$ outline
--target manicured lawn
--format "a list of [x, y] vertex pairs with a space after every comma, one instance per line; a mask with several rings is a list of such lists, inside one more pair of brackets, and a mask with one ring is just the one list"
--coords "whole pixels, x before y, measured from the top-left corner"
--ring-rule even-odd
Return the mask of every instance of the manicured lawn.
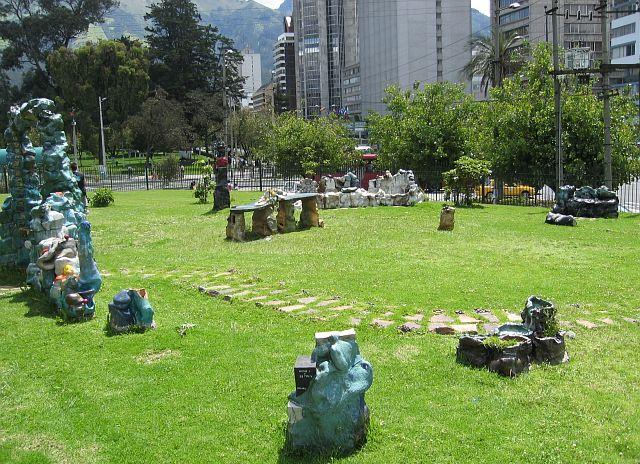
[[[117, 194], [114, 207], [91, 211], [97, 262], [108, 275], [98, 299], [97, 319], [83, 324], [64, 325], [47, 311], [45, 300], [32, 293], [0, 295], [0, 462], [33, 463], [170, 463], [249, 463], [290, 462], [281, 454], [286, 420], [286, 397], [294, 388], [292, 368], [296, 355], [311, 353], [315, 331], [348, 328], [354, 316], [363, 320], [357, 329], [361, 352], [374, 366], [374, 384], [366, 396], [373, 415], [369, 441], [360, 452], [341, 461], [347, 463], [435, 462], [440, 463], [640, 463], [640, 326], [625, 322], [621, 317], [640, 317], [640, 216], [624, 215], [618, 220], [581, 221], [576, 229], [544, 225], [544, 209], [501, 206], [457, 210], [454, 233], [436, 232], [440, 204], [425, 204], [412, 208], [383, 208], [321, 212], [327, 227], [240, 244], [223, 240], [227, 213], [209, 214], [210, 205], [196, 205], [189, 192], [151, 192]], [[490, 309], [496, 314], [519, 313], [531, 293], [555, 301], [561, 320], [571, 322], [577, 337], [567, 343], [572, 362], [564, 366], [538, 367], [514, 381], [455, 363], [456, 338], [425, 333], [400, 335], [395, 328], [407, 314], [425, 313], [424, 327], [436, 308], [454, 316], [456, 310]], [[294, 299], [306, 294], [325, 299], [336, 295], [355, 308], [341, 312], [324, 309], [315, 314], [284, 313], [246, 301], [227, 302], [198, 293], [197, 285], [256, 283], [256, 287], [285, 290], [273, 298]], [[121, 288], [148, 288], [159, 328], [149, 333], [110, 337], [103, 332], [108, 302]], [[373, 318], [388, 318], [397, 322], [386, 330], [369, 326]], [[574, 323], [581, 318], [601, 325], [590, 331]], [[184, 323], [196, 324], [183, 338], [176, 330]], [[255, 199], [256, 194], [233, 194], [236, 202]], [[607, 316], [616, 322], [611, 326], [597, 322]], [[232, 276], [213, 276], [233, 268]], [[5, 274], [4, 283], [18, 280]]]

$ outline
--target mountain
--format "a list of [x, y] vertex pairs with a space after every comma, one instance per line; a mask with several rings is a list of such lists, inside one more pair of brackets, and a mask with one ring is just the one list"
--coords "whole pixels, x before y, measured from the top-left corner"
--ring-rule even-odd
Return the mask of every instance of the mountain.
[[472, 8], [471, 12], [472, 18], [472, 33], [475, 37], [475, 35], [486, 36], [486, 37], [490, 36], [490, 17], [477, 10]]
[[291, 16], [293, 8], [293, 3], [292, 5], [293, 0], [284, 0], [282, 4], [279, 6], [278, 11], [279, 11], [285, 16]]
[[[282, 31], [283, 14], [279, 11], [271, 9], [252, 0], [196, 0], [203, 23], [215, 25], [222, 34], [233, 39], [237, 49], [241, 50], [247, 47], [261, 55], [262, 81], [267, 83], [271, 78], [271, 70], [273, 66], [273, 46]], [[104, 23], [93, 28], [89, 35], [91, 39], [104, 36], [110, 39], [118, 38], [124, 35], [140, 38], [145, 38], [145, 26], [144, 15], [148, 10], [147, 6], [157, 0], [128, 0], [107, 16]]]

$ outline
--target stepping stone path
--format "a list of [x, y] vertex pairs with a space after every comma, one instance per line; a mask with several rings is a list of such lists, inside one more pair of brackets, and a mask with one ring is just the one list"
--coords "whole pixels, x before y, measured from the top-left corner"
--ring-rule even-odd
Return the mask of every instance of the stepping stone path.
[[506, 314], [509, 322], [522, 322], [522, 320], [521, 316], [513, 313], [507, 312]]
[[498, 325], [486, 323], [484, 325], [483, 323], [483, 328], [486, 333], [493, 333], [497, 331], [498, 327]]
[[333, 311], [343, 311], [348, 310], [353, 308], [353, 306], [351, 305], [343, 305], [345, 306], [340, 306], [329, 308]]
[[609, 318], [604, 318], [600, 321], [608, 325], [615, 325], [615, 321]]
[[481, 317], [486, 320], [490, 323], [495, 324], [499, 324], [500, 322], [499, 318], [493, 314], [489, 312], [481, 312], [483, 313], [478, 313], [480, 317]]
[[409, 316], [404, 316], [404, 319], [411, 322], [420, 322], [424, 319], [424, 315], [422, 314], [415, 314], [417, 315]]
[[336, 299], [331, 299], [333, 300], [329, 300], [323, 301], [321, 302], [316, 305], [318, 307], [326, 307], [340, 302]]
[[452, 317], [440, 314], [439, 315], [435, 315], [430, 318], [430, 322], [433, 323], [439, 323], [441, 324], [452, 323], [455, 321]]
[[356, 326], [360, 325], [362, 319], [353, 317], [350, 319], [350, 324]]
[[435, 333], [441, 335], [453, 335], [455, 334], [455, 330], [451, 327], [445, 324], [441, 323], [430, 323], [428, 328], [429, 332]]
[[458, 316], [460, 323], [465, 324], [475, 324], [480, 322], [481, 321], [473, 317], [463, 314]]
[[478, 333], [477, 326], [474, 324], [455, 324], [451, 326], [453, 330], [457, 333], [462, 334], [476, 334]]
[[306, 308], [306, 306], [304, 305], [299, 305], [294, 305], [282, 307], [281, 306], [278, 310], [282, 312], [288, 313], [302, 309]]
[[634, 324], [639, 324], [640, 322], [640, 320], [626, 317], [623, 317], [623, 321], [624, 320], [627, 322]]
[[272, 301], [262, 302], [256, 302], [256, 305], [261, 306], [269, 306], [273, 307], [274, 306], [279, 306], [284, 305], [287, 303], [285, 301], [277, 300], [270, 300]]
[[265, 300], [269, 298], [268, 296], [264, 295], [261, 295], [257, 296], [250, 298], [247, 300], [245, 301], [251, 302]]
[[315, 302], [319, 299], [315, 297], [307, 297], [305, 298], [301, 298], [297, 300], [299, 303], [304, 304], [310, 304]]
[[386, 328], [394, 324], [394, 322], [393, 321], [378, 319], [374, 319], [371, 324], [372, 326], [380, 328]]
[[421, 329], [422, 325], [412, 322], [405, 322], [405, 323], [399, 326], [398, 328], [401, 332], [406, 333], [414, 331]]
[[576, 323], [588, 329], [593, 329], [599, 326], [589, 321], [583, 320], [577, 320]]

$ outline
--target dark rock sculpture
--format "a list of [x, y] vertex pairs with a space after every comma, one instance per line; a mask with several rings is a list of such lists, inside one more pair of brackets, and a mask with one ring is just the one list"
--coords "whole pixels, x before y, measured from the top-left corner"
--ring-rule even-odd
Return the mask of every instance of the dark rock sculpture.
[[578, 224], [574, 216], [568, 215], [558, 214], [549, 212], [546, 218], [545, 222], [548, 224], [558, 225], [565, 226], [575, 226]]
[[148, 300], [148, 296], [145, 289], [136, 290], [130, 289], [128, 290], [123, 290], [117, 294], [109, 305], [108, 325], [110, 330], [115, 333], [120, 333], [135, 330], [145, 330], [156, 327], [153, 318], [154, 312]]
[[589, 218], [618, 218], [618, 211], [619, 199], [614, 192], [603, 186], [597, 189], [586, 186], [576, 190], [574, 186], [562, 186], [556, 196], [556, 203], [553, 208], [552, 212], [558, 214]]

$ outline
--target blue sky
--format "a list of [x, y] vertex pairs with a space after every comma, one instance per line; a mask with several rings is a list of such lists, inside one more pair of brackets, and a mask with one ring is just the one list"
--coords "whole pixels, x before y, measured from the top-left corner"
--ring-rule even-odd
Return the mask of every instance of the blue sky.
[[[489, 0], [471, 0], [472, 7], [477, 9], [488, 15], [489, 13]], [[262, 4], [268, 6], [272, 8], [277, 8], [281, 4], [283, 0], [255, 0]]]

